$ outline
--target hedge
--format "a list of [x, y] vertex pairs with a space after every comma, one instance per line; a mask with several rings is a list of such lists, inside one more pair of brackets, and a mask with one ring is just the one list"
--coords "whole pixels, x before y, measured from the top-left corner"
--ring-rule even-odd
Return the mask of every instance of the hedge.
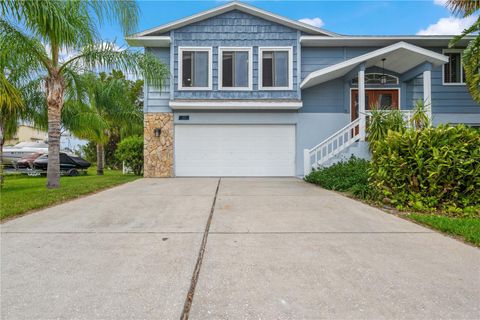
[[409, 207], [421, 211], [429, 211], [440, 210], [452, 213], [468, 212], [479, 216], [480, 206], [480, 132], [464, 125], [454, 126], [443, 125], [436, 128], [427, 128], [418, 131], [410, 129], [403, 132], [389, 131], [385, 139], [381, 141], [377, 141], [372, 149], [372, 163], [369, 171], [370, 177], [370, 184], [380, 195], [383, 201], [391, 204], [400, 209]]

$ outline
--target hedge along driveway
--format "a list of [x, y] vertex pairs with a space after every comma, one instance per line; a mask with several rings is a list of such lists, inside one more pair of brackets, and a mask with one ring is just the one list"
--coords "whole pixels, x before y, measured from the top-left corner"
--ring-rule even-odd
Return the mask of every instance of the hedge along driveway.
[[[46, 189], [46, 177], [12, 176], [6, 176], [4, 188], [1, 192], [0, 219], [9, 218], [29, 211], [46, 207], [85, 195], [94, 192], [138, 179], [139, 177], [131, 175], [124, 175], [119, 171], [106, 170], [104, 176], [91, 175], [72, 177], [65, 176], [61, 178], [61, 186], [57, 189]], [[89, 172], [95, 172], [95, 170], [90, 169]]]

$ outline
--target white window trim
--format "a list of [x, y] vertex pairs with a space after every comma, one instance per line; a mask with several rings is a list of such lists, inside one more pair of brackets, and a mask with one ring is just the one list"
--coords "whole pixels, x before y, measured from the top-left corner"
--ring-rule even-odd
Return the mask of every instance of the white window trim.
[[[213, 66], [212, 55], [212, 47], [178, 47], [178, 76], [177, 74], [178, 82], [178, 91], [199, 91], [212, 90], [212, 77], [213, 69], [212, 64]], [[183, 84], [183, 51], [199, 51], [208, 52], [209, 65], [208, 68], [208, 87], [184, 87]]]
[[[293, 90], [293, 47], [291, 46], [289, 47], [259, 47], [258, 56], [258, 63], [259, 67], [258, 72], [258, 89], [265, 91], [278, 91]], [[288, 87], [263, 87], [263, 51], [288, 51], [289, 59], [288, 57], [289, 64], [288, 73], [289, 71], [288, 80]]]
[[[218, 90], [229, 91], [251, 91], [253, 87], [253, 51], [252, 47], [219, 47], [218, 50]], [[248, 57], [249, 61], [248, 62], [248, 87], [223, 87], [223, 52], [226, 51], [243, 52], [248, 51]]]
[[[447, 86], [465, 86], [466, 84], [467, 83], [463, 82], [463, 72], [464, 72], [463, 68], [463, 64], [461, 64], [460, 77], [460, 82], [445, 82], [445, 68], [446, 64], [445, 63], [442, 67], [442, 85]], [[442, 52], [442, 54], [449, 53], [460, 53], [460, 58], [463, 52], [463, 49], [443, 49]]]

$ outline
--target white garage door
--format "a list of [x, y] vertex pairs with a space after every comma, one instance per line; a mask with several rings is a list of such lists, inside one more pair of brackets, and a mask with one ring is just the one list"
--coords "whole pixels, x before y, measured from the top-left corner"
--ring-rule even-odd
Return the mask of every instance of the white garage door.
[[295, 125], [176, 125], [175, 130], [175, 167], [177, 176], [295, 176]]

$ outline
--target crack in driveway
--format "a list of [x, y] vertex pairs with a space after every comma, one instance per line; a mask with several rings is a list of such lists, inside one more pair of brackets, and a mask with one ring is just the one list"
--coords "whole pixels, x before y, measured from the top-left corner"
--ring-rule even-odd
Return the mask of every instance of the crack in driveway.
[[189, 319], [189, 315], [192, 304], [196, 286], [199, 276], [202, 264], [208, 237], [210, 227], [213, 216], [214, 211], [220, 185], [221, 179], [219, 177], [215, 193], [210, 212], [206, 225], [198, 256], [196, 264], [193, 273], [189, 290], [187, 294], [182, 312], [180, 319], [186, 320]]

